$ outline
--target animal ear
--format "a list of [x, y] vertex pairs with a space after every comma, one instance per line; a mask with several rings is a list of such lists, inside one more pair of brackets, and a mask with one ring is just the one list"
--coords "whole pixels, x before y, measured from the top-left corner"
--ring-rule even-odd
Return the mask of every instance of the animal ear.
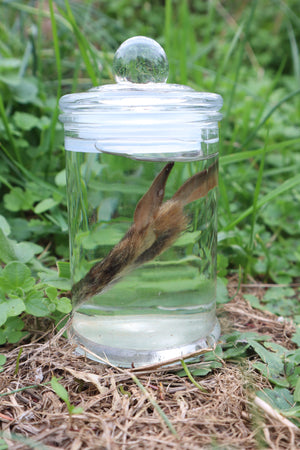
[[213, 163], [209, 168], [202, 171], [189, 178], [174, 195], [171, 200], [179, 201], [184, 206], [200, 198], [205, 196], [209, 191], [218, 185], [218, 167], [217, 163]]
[[156, 177], [153, 182], [149, 189], [144, 195], [138, 203], [135, 210], [134, 217], [134, 223], [138, 231], [139, 230], [145, 227], [149, 224], [151, 220], [155, 218], [157, 212], [162, 203], [164, 197], [165, 189], [166, 182], [175, 162], [171, 162], [166, 165], [160, 172]]

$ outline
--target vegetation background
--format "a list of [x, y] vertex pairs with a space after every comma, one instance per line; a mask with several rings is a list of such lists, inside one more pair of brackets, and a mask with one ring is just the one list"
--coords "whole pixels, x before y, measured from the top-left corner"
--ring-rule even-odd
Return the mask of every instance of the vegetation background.
[[[30, 341], [29, 316], [39, 325], [42, 317], [57, 322], [72, 309], [67, 293], [70, 288], [68, 258], [68, 241], [63, 140], [63, 130], [59, 120], [58, 99], [65, 93], [84, 91], [93, 86], [114, 82], [111, 68], [114, 52], [125, 39], [135, 35], [145, 35], [155, 39], [165, 48], [170, 66], [169, 82], [189, 85], [197, 90], [216, 92], [223, 96], [224, 101], [220, 151], [219, 246], [218, 264], [219, 286], [218, 302], [223, 303], [229, 301], [225, 287], [230, 277], [237, 275], [241, 284], [258, 284], [265, 288], [264, 297], [246, 296], [253, 307], [293, 321], [296, 330], [293, 336], [295, 350], [288, 352], [282, 347], [266, 349], [254, 335], [250, 344], [239, 348], [239, 356], [249, 358], [249, 347], [259, 356], [264, 364], [256, 368], [271, 380], [278, 396], [288, 402], [287, 412], [296, 422], [300, 416], [299, 350], [300, 336], [299, 276], [300, 272], [300, 124], [300, 20], [298, 0], [231, 1], [143, 0], [69, 0], [29, 1], [1, 0], [0, 5], [0, 230], [0, 343], [3, 347]], [[231, 335], [227, 339], [235, 349], [240, 336]], [[269, 401], [283, 412], [283, 408], [269, 392]], [[278, 363], [273, 372], [266, 369], [275, 358]], [[0, 365], [5, 363], [6, 357], [0, 354]]]

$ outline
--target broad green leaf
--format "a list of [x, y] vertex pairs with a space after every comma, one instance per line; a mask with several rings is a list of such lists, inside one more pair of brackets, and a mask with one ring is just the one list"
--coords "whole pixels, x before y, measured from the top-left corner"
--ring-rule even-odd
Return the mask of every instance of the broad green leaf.
[[266, 294], [264, 296], [264, 301], [267, 302], [272, 302], [281, 301], [286, 298], [289, 297], [294, 296], [295, 294], [294, 290], [291, 288], [274, 287], [267, 290]]
[[225, 343], [230, 343], [230, 344], [234, 342], [247, 344], [255, 340], [255, 341], [259, 342], [260, 341], [266, 341], [270, 340], [270, 336], [266, 335], [262, 335], [258, 333], [254, 332], [241, 332], [235, 331], [231, 333], [223, 335], [223, 339], [227, 342]]
[[24, 104], [29, 103], [33, 103], [36, 101], [38, 90], [36, 84], [36, 82], [32, 80], [21, 78], [18, 84], [11, 89], [15, 100], [20, 103]]
[[4, 233], [2, 229], [0, 229], [0, 260], [6, 264], [17, 259], [12, 242]]
[[37, 317], [43, 317], [48, 315], [51, 311], [50, 301], [48, 299], [44, 298], [42, 293], [37, 291], [34, 291], [27, 296], [25, 300], [26, 312]]
[[45, 291], [48, 297], [51, 301], [55, 300], [57, 297], [58, 292], [56, 288], [54, 287], [47, 287]]
[[7, 312], [8, 308], [6, 302], [1, 302], [0, 305], [0, 326], [1, 326], [6, 323], [8, 315]]
[[52, 287], [66, 291], [70, 290], [71, 288], [71, 280], [66, 278], [62, 278], [58, 276], [58, 273], [54, 272], [53, 276], [48, 273], [43, 272], [39, 272], [38, 274], [42, 282], [47, 284]]
[[[3, 232], [5, 236], [7, 236], [9, 235], [11, 231], [10, 226], [5, 217], [1, 215], [0, 216], [0, 228]], [[1, 249], [1, 245], [0, 247]]]
[[300, 402], [300, 377], [299, 377], [297, 382], [296, 385], [295, 390], [293, 396], [293, 397], [296, 402]]
[[234, 347], [230, 347], [227, 349], [223, 351], [223, 358], [226, 359], [233, 359], [243, 357], [241, 356], [246, 357], [247, 352], [247, 348], [248, 350], [250, 344], [248, 344], [244, 345], [240, 344]]
[[249, 339], [249, 341], [248, 341], [251, 346], [260, 357], [264, 363], [265, 362], [267, 364], [269, 369], [272, 370], [273, 374], [279, 375], [283, 373], [284, 367], [283, 363], [279, 355], [275, 353], [269, 351], [262, 345], [254, 340]]
[[1, 276], [6, 282], [9, 290], [13, 290], [19, 287], [26, 289], [29, 281], [31, 286], [31, 272], [29, 268], [24, 264], [20, 262], [9, 262], [3, 270]]
[[217, 287], [216, 300], [218, 304], [222, 304], [228, 302], [229, 300], [228, 292], [225, 284], [224, 280], [218, 277], [217, 280]]
[[6, 301], [7, 308], [7, 312], [8, 316], [17, 316], [23, 312], [24, 310], [25, 312], [25, 305], [22, 299], [18, 298], [13, 299], [13, 298]]
[[278, 343], [270, 342], [265, 342], [264, 345], [267, 348], [271, 350], [275, 353], [277, 353], [279, 357], [283, 358], [288, 352], [288, 349], [287, 349], [279, 344]]
[[64, 169], [57, 173], [57, 175], [55, 177], [55, 182], [57, 186], [61, 187], [65, 187], [66, 185], [66, 169]]
[[69, 278], [71, 277], [70, 268], [70, 264], [69, 262], [59, 261], [58, 260], [57, 265], [58, 269], [59, 277], [64, 278]]
[[24, 192], [21, 188], [17, 187], [11, 190], [10, 193], [4, 195], [4, 204], [6, 209], [13, 212], [16, 212], [21, 210], [24, 202]]
[[283, 376], [279, 374], [276, 370], [274, 370], [266, 364], [259, 361], [252, 363], [252, 367], [257, 370], [272, 383], [280, 387], [289, 387], [289, 383], [287, 379]]
[[18, 128], [22, 129], [22, 130], [26, 131], [30, 130], [35, 127], [39, 127], [39, 119], [35, 116], [31, 114], [25, 112], [19, 111], [17, 111], [13, 116], [14, 121]]
[[291, 339], [292, 341], [298, 345], [299, 348], [300, 346], [300, 326], [297, 326], [296, 332], [293, 335]]
[[48, 198], [46, 199], [45, 199], [40, 202], [35, 206], [34, 211], [36, 214], [40, 214], [52, 208], [58, 204], [59, 203], [52, 198]]
[[6, 359], [7, 359], [5, 355], [1, 354], [0, 355], [0, 365], [4, 365], [6, 361]]
[[108, 226], [110, 227], [101, 228], [93, 231], [89, 233], [82, 233], [82, 235], [77, 235], [77, 241], [86, 249], [93, 249], [99, 246], [110, 246], [114, 245], [121, 240], [124, 234], [121, 229], [113, 225]]
[[257, 392], [257, 396], [259, 397], [268, 403], [274, 408], [282, 412], [289, 410], [293, 406], [294, 400], [292, 395], [288, 389], [279, 387], [275, 387], [274, 389], [267, 388], [262, 391]]
[[15, 343], [19, 341], [22, 337], [26, 335], [26, 333], [21, 331], [24, 326], [24, 322], [18, 317], [9, 317], [6, 322], [0, 330], [0, 345], [4, 344], [7, 340], [8, 343]]
[[34, 243], [30, 242], [19, 242], [21, 243], [17, 243], [14, 247], [15, 253], [18, 260], [23, 263], [26, 263], [32, 260], [32, 259], [36, 254], [40, 254], [43, 250], [44, 249], [40, 246]]
[[65, 297], [60, 297], [62, 298], [58, 298], [56, 302], [56, 306], [57, 310], [65, 314], [67, 314], [71, 312], [72, 308], [71, 300], [69, 298]]
[[251, 294], [245, 294], [244, 297], [250, 304], [253, 308], [261, 310], [266, 310], [267, 308], [261, 304], [259, 299], [255, 296]]
[[36, 197], [35, 193], [29, 190], [24, 191], [19, 187], [13, 187], [10, 192], [4, 195], [4, 204], [6, 209], [10, 211], [15, 212], [23, 210], [25, 211], [31, 209]]

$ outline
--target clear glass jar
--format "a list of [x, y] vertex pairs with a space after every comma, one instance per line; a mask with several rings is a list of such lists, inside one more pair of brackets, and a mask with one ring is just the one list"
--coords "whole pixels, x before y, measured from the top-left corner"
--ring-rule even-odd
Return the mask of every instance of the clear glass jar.
[[86, 93], [66, 95], [60, 101], [65, 132], [71, 271], [72, 275], [73, 319], [69, 336], [79, 344], [78, 350], [95, 359], [99, 356], [122, 367], [141, 366], [178, 357], [211, 345], [218, 339], [220, 331], [215, 311], [216, 291], [217, 201], [218, 167], [218, 122], [221, 118], [222, 97], [215, 94], [197, 92], [185, 86], [166, 84], [168, 65], [164, 50], [150, 38], [136, 37], [124, 42], [116, 53], [114, 62], [117, 84], [94, 88]]

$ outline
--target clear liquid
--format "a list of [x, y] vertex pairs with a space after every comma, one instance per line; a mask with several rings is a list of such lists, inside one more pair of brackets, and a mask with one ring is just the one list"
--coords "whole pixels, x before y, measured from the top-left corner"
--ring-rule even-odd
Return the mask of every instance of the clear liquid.
[[[155, 178], [167, 162], [138, 161], [123, 157], [104, 154], [94, 154], [67, 152], [71, 262], [74, 284], [83, 279], [90, 269], [102, 260], [108, 261], [108, 271], [99, 274], [97, 281], [99, 288], [92, 287], [86, 282], [75, 299], [71, 335], [94, 354], [108, 358], [111, 362], [122, 366], [141, 365], [181, 355], [208, 345], [207, 338], [217, 339], [219, 331], [215, 315], [216, 273], [216, 241], [217, 237], [216, 216], [216, 188], [211, 189], [205, 196], [187, 203], [183, 209], [187, 226], [177, 237], [158, 254], [154, 253], [144, 263], [136, 265], [120, 263], [121, 270], [113, 266], [114, 260], [109, 260], [109, 254], [131, 227], [138, 202], [148, 190]], [[209, 167], [217, 161], [217, 156], [203, 161], [175, 163], [166, 182], [164, 201], [170, 199], [181, 186], [194, 175]], [[120, 259], [124, 262], [130, 250], [124, 245], [120, 250]], [[136, 245], [134, 238], [130, 245]], [[143, 245], [143, 240], [138, 245]]]

